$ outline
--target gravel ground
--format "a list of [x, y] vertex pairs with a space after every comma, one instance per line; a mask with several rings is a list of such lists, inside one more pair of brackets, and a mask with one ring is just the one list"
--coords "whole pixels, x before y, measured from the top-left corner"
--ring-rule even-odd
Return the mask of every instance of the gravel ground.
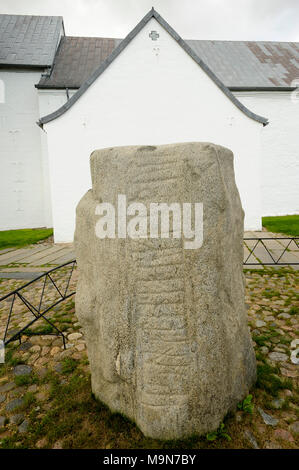
[[[43, 320], [38, 320], [23, 337], [21, 346], [16, 341], [6, 349], [6, 364], [0, 364], [0, 447], [63, 448], [77, 447], [118, 448], [138, 447], [153, 448], [166, 447], [163, 443], [146, 439], [134, 425], [121, 418], [116, 418], [104, 407], [91, 397], [89, 368], [83, 332], [75, 315], [74, 296], [48, 312], [49, 319], [64, 332], [67, 338], [67, 349], [63, 349], [62, 338], [52, 335], [33, 336], [34, 331], [38, 330], [42, 333], [49, 333], [49, 325]], [[299, 271], [283, 270], [246, 271], [246, 303], [248, 307], [248, 321], [256, 354], [258, 369], [258, 380], [248, 400], [249, 406], [243, 403], [236, 412], [225, 418], [225, 433], [217, 432], [207, 437], [172, 443], [170, 447], [218, 448], [298, 448], [299, 418], [298, 381], [299, 313]], [[33, 316], [21, 302], [17, 301], [13, 311], [9, 329], [9, 336], [26, 325]], [[0, 284], [0, 296], [24, 284], [24, 280], [1, 279]], [[42, 287], [41, 283], [33, 289], [29, 289], [24, 295], [33, 306], [38, 306]], [[44, 309], [59, 297], [53, 284], [49, 283], [42, 305]], [[0, 304], [0, 336], [2, 338], [10, 305], [8, 301]], [[60, 290], [64, 288], [65, 277], [62, 271], [55, 279]], [[71, 291], [76, 289], [76, 271], [70, 285]], [[66, 409], [69, 428], [64, 415]]]

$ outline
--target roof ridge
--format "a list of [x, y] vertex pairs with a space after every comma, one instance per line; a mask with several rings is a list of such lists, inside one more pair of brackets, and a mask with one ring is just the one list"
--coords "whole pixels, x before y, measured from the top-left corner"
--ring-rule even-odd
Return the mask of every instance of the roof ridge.
[[4, 16], [17, 17], [26, 17], [43, 18], [62, 18], [63, 20], [63, 16], [59, 15], [37, 15], [19, 14], [11, 14], [5, 13], [7, 14], [0, 14], [0, 17]]
[[118, 40], [122, 40], [124, 39], [112, 37], [96, 36], [80, 36], [66, 35], [63, 37], [67, 38], [90, 39], [105, 39]]
[[[240, 40], [229, 40], [223, 39], [225, 40], [207, 39], [194, 39], [190, 38], [186, 39], [185, 37], [184, 41], [193, 41], [208, 42], [212, 42], [225, 43], [225, 42], [242, 44], [243, 43], [248, 43], [269, 44], [299, 44], [299, 41], [268, 41]], [[66, 38], [91, 39], [108, 39], [121, 41], [124, 39], [122, 38], [118, 38], [110, 36], [82, 36], [68, 35], [63, 36]]]
[[260, 40], [256, 41], [252, 40], [233, 40], [225, 39], [221, 40], [215, 39], [193, 39], [189, 38], [191, 39], [185, 39], [185, 41], [194, 41], [213, 42], [218, 42], [223, 43], [221, 42], [240, 43], [259, 43], [263, 44], [267, 43], [284, 44], [299, 44], [299, 41], [266, 41]]

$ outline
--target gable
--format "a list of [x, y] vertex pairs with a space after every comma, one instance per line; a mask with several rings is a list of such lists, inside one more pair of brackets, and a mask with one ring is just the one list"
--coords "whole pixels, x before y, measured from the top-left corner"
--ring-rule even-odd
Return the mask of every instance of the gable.
[[[105, 61], [100, 66], [88, 79], [72, 97], [60, 108], [56, 111], [40, 119], [39, 124], [41, 126], [61, 116], [72, 107], [89, 88], [106, 70], [120, 55], [128, 46], [131, 42], [143, 29], [149, 22], [154, 20], [182, 49], [205, 74], [238, 109], [248, 117], [265, 125], [268, 123], [267, 119], [261, 116], [254, 114], [243, 105], [216, 76], [209, 68], [196, 54], [188, 45], [153, 8], [117, 47], [113, 51]], [[139, 65], [137, 60], [135, 64], [137, 70]], [[151, 38], [148, 40], [153, 42], [156, 40]]]

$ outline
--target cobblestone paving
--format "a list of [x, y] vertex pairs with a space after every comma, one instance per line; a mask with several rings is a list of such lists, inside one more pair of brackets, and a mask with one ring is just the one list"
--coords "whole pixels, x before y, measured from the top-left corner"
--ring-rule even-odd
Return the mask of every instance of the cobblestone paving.
[[[23, 339], [21, 346], [16, 343], [6, 348], [6, 364], [0, 364], [0, 447], [65, 448], [74, 447], [123, 448], [133, 447], [160, 448], [166, 445], [144, 438], [138, 429], [121, 418], [117, 418], [91, 398], [89, 369], [83, 332], [75, 314], [74, 297], [54, 308], [49, 317], [67, 335], [67, 350], [63, 349], [61, 337], [44, 335], [33, 336], [34, 329], [42, 330], [48, 327], [44, 320], [39, 320]], [[252, 413], [240, 409], [225, 419], [226, 432], [231, 436], [231, 442], [221, 437], [210, 443], [205, 437], [172, 445], [178, 448], [186, 447], [203, 448], [298, 448], [299, 419], [298, 415], [299, 405], [298, 393], [299, 303], [299, 272], [287, 270], [246, 271], [246, 301], [248, 308], [248, 320], [258, 363], [258, 382], [252, 391], [254, 408]], [[31, 316], [23, 305], [19, 305], [14, 316], [11, 328], [15, 330], [24, 326]], [[0, 284], [0, 296], [24, 284], [24, 280], [13, 280], [1, 279]], [[2, 330], [9, 307], [8, 303], [0, 308], [0, 326]], [[29, 293], [32, 302], [38, 302], [41, 286]], [[49, 304], [55, 300], [55, 287], [47, 295], [45, 302]], [[70, 287], [75, 288], [76, 275]]]
[[299, 403], [298, 389], [299, 323], [298, 319], [299, 309], [299, 277], [298, 272], [280, 270], [279, 272], [263, 272], [263, 274], [251, 272], [246, 272], [246, 302], [248, 306], [248, 317], [258, 365], [258, 378], [256, 395], [267, 414], [274, 418], [275, 424], [266, 424], [267, 418], [259, 411], [255, 428], [257, 435], [267, 435], [267, 440], [263, 444], [264, 448], [289, 447], [298, 446], [298, 439], [299, 423], [298, 419]]

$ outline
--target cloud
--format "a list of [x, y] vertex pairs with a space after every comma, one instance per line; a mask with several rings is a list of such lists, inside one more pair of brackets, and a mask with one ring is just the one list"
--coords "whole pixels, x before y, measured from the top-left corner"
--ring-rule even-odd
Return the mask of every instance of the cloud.
[[190, 39], [257, 40], [290, 41], [299, 41], [298, 23], [299, 11], [299, 0], [167, 0], [42, 0], [1, 0], [0, 13], [44, 15], [60, 15], [64, 17], [66, 34], [81, 36], [106, 36], [123, 38], [147, 12], [153, 6], [172, 25], [183, 38]]

